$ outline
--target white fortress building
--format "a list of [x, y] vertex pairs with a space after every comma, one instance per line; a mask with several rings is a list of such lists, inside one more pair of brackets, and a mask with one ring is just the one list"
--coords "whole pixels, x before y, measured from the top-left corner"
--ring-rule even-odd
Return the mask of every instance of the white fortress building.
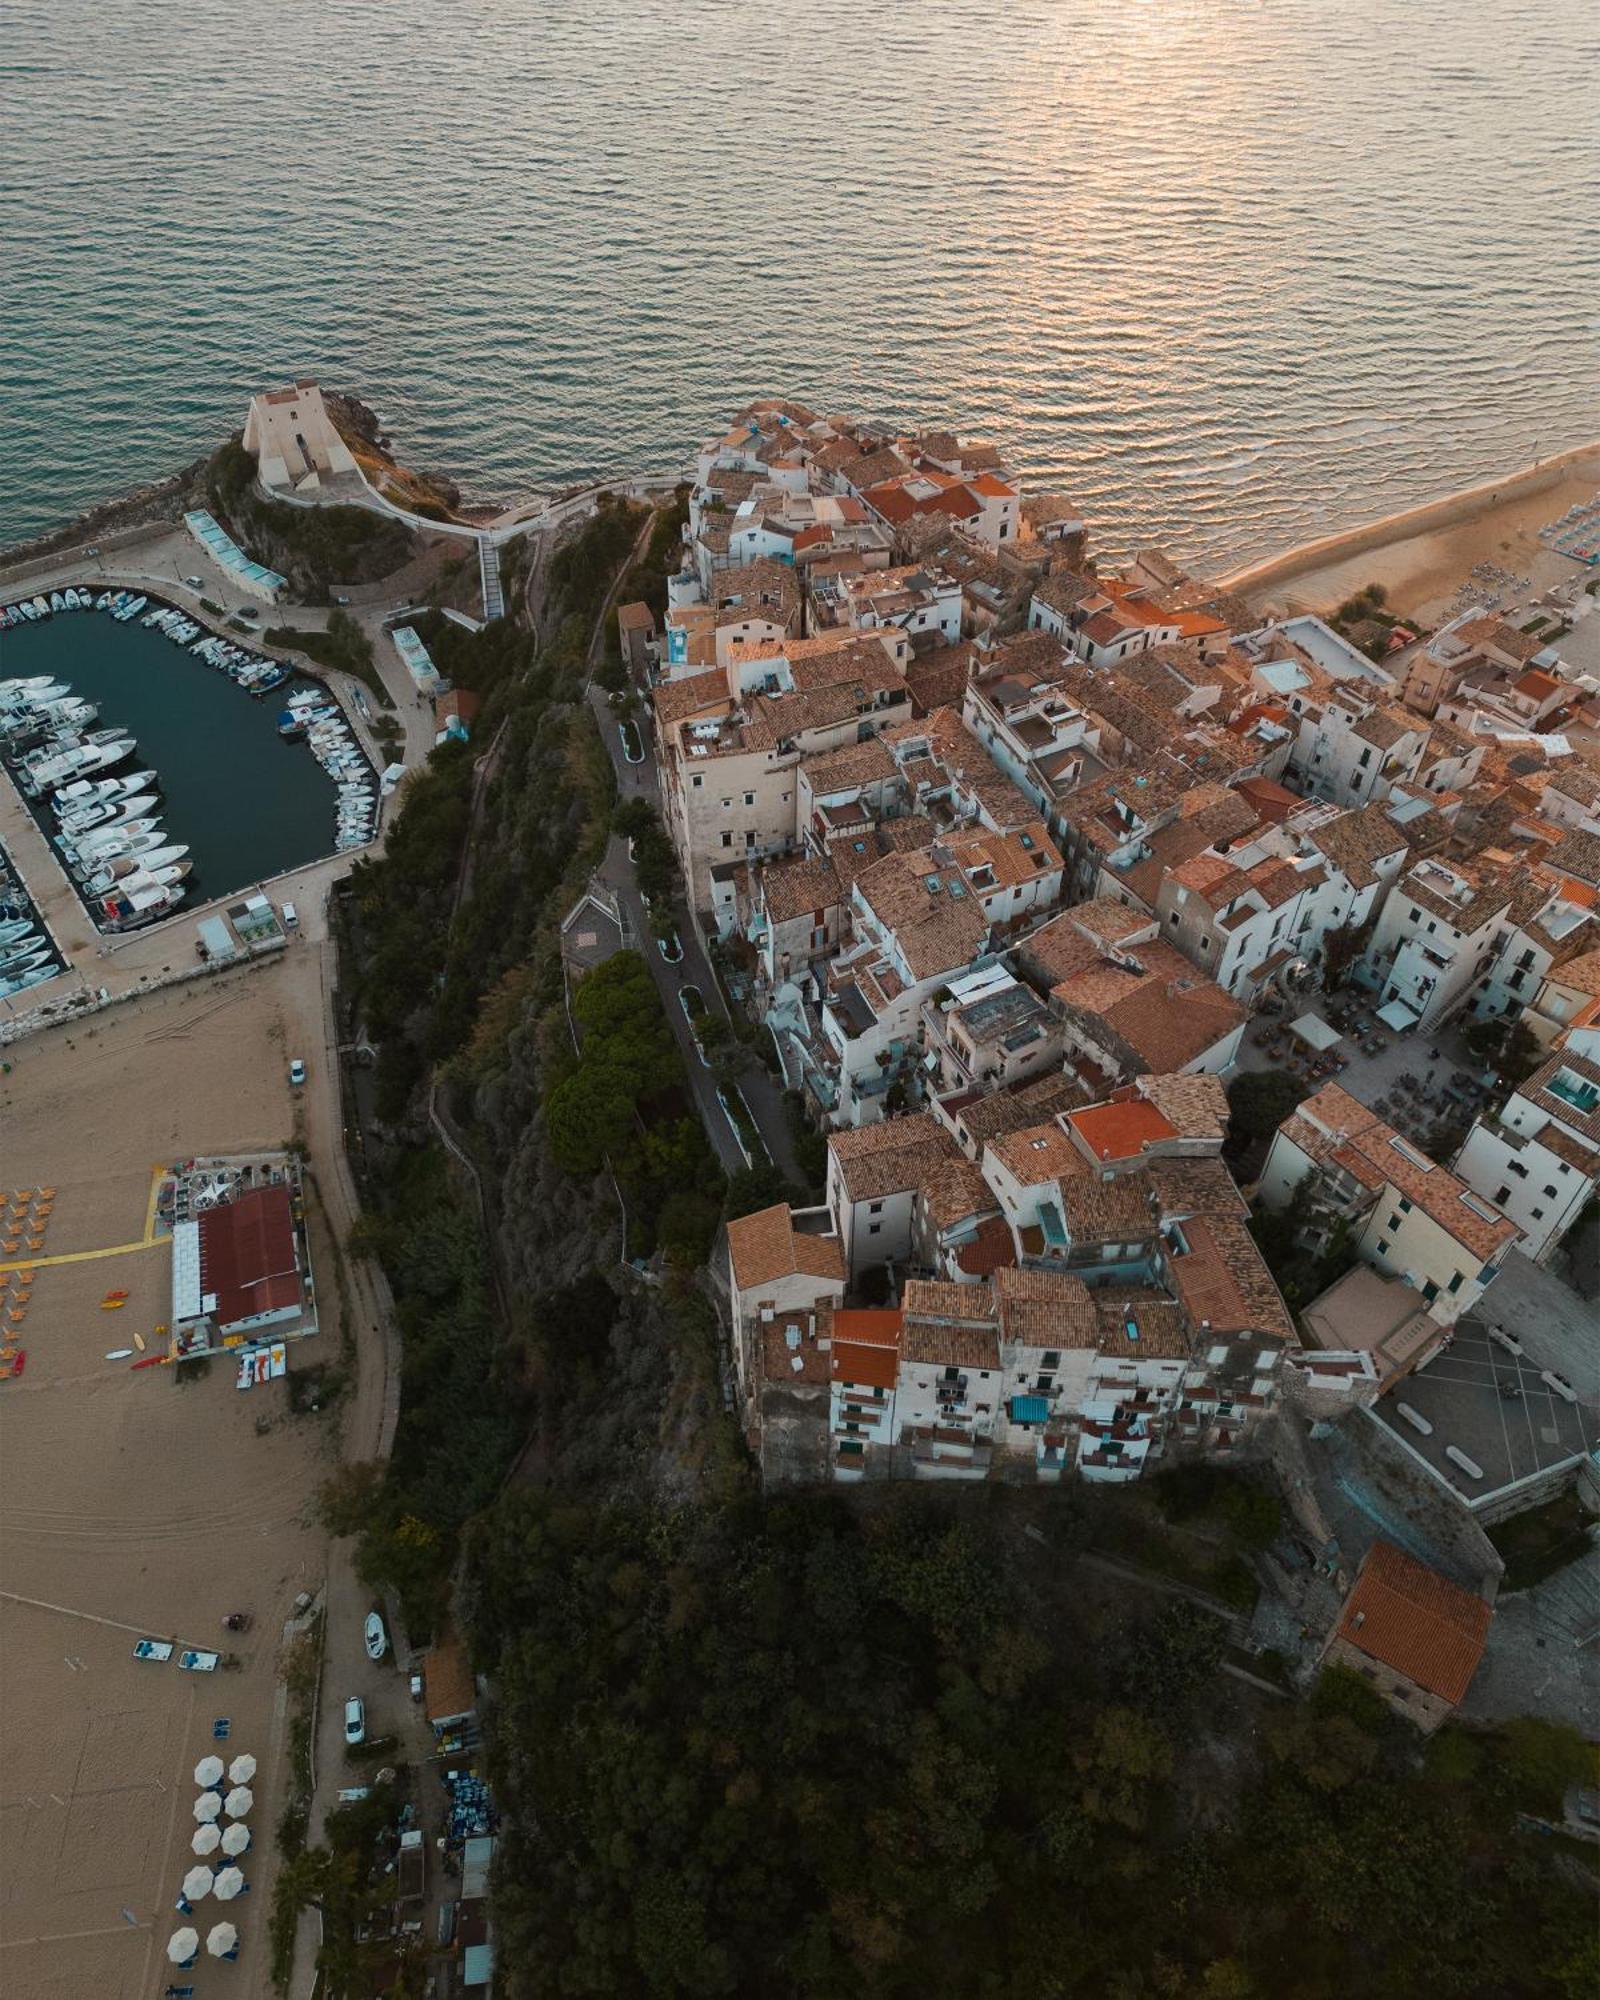
[[317, 382], [300, 380], [292, 386], [259, 394], [252, 398], [243, 433], [243, 448], [257, 457], [260, 482], [269, 489], [316, 492], [325, 478], [357, 474], [355, 461], [328, 414]]

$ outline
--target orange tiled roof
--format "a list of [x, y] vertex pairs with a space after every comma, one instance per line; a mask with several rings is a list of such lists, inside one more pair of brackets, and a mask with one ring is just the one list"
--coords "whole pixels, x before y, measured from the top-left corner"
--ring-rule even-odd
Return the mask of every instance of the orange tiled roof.
[[1416, 1685], [1454, 1705], [1463, 1699], [1480, 1662], [1493, 1614], [1490, 1605], [1391, 1544], [1380, 1540], [1370, 1549], [1343, 1609], [1337, 1636]]

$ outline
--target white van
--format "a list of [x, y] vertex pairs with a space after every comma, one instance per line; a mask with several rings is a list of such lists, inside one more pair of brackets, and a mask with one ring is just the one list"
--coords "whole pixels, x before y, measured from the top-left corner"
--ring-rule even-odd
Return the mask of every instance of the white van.
[[282, 914], [283, 924], [286, 931], [295, 931], [298, 927], [298, 917], [295, 905], [291, 902], [285, 902], [282, 906]]

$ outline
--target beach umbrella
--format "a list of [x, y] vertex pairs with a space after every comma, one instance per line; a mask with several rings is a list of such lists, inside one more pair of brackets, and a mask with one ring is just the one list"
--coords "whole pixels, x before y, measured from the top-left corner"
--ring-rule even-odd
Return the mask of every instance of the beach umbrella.
[[211, 1822], [219, 1818], [222, 1810], [222, 1801], [216, 1793], [208, 1791], [201, 1794], [195, 1802], [193, 1810], [195, 1819], [200, 1822]]
[[237, 1786], [229, 1791], [224, 1802], [225, 1811], [230, 1818], [237, 1819], [245, 1817], [253, 1806], [253, 1792], [246, 1786]]
[[[248, 1785], [255, 1775], [257, 1768], [256, 1758], [247, 1753], [242, 1753], [233, 1759], [228, 1768], [228, 1776], [231, 1785], [236, 1786]], [[219, 1760], [218, 1765], [218, 1775], [220, 1779], [221, 1771]]]
[[221, 1846], [224, 1854], [235, 1858], [243, 1855], [252, 1845], [252, 1837], [248, 1828], [241, 1823], [232, 1823], [223, 1831], [221, 1838]]
[[241, 1871], [235, 1866], [227, 1866], [216, 1875], [212, 1891], [220, 1901], [232, 1900], [241, 1893], [245, 1886], [245, 1881]]
[[214, 1823], [208, 1822], [198, 1826], [191, 1843], [192, 1850], [197, 1856], [205, 1857], [215, 1853], [222, 1839], [218, 1828]]
[[207, 1755], [198, 1762], [194, 1771], [194, 1782], [203, 1789], [215, 1787], [222, 1781], [225, 1767], [222, 1760], [214, 1755]]
[[195, 1865], [187, 1872], [183, 1884], [183, 1895], [191, 1901], [202, 1899], [211, 1892], [214, 1880], [213, 1870], [203, 1865]]
[[169, 1940], [167, 1954], [169, 1961], [178, 1966], [185, 1966], [193, 1962], [199, 1946], [199, 1935], [193, 1928], [186, 1927], [175, 1932]]
[[220, 1922], [210, 1930], [207, 1940], [207, 1950], [212, 1956], [220, 1959], [230, 1956], [237, 1950], [238, 1936], [236, 1929], [231, 1923]]

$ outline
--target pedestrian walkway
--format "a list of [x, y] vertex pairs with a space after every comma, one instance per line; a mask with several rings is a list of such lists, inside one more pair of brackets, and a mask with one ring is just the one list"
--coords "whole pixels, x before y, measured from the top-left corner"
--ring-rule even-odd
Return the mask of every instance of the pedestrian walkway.
[[505, 608], [500, 573], [498, 547], [487, 533], [478, 537], [478, 548], [484, 617], [488, 621], [503, 617]]

